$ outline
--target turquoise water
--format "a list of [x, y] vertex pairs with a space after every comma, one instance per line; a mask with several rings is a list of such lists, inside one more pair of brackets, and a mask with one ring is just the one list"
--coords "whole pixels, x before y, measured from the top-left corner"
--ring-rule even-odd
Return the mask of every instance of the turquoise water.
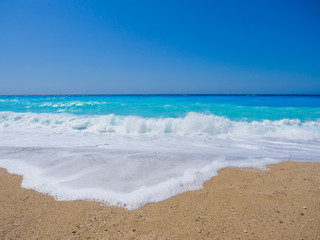
[[28, 112], [37, 113], [67, 113], [79, 115], [102, 115], [113, 114], [121, 116], [128, 116], [130, 115], [149, 118], [185, 117], [189, 112], [195, 112], [205, 114], [212, 114], [226, 117], [232, 120], [256, 121], [268, 119], [270, 120], [291, 119], [299, 119], [302, 121], [314, 121], [320, 118], [320, 96], [198, 96], [192, 95], [188, 96], [182, 95], [140, 95], [136, 96], [128, 95], [100, 95], [96, 96], [92, 95], [86, 96], [0, 96], [0, 111], [8, 111], [24, 113]]
[[0, 96], [0, 167], [5, 167], [10, 172], [25, 176], [21, 185], [53, 196], [58, 200], [96, 200], [134, 210], [147, 203], [161, 201], [183, 192], [202, 188], [204, 182], [217, 175], [219, 169], [230, 166], [239, 167], [255, 167], [265, 169], [267, 165], [284, 161], [320, 161], [320, 96], [214, 96], [180, 95], [100, 96]]

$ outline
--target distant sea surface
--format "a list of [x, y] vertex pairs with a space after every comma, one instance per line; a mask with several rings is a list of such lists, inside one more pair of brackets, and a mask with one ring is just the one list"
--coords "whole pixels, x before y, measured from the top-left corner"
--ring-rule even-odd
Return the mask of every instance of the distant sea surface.
[[205, 181], [216, 175], [219, 169], [229, 166], [264, 168], [268, 164], [289, 160], [302, 161], [320, 161], [320, 96], [228, 95], [100, 95], [58, 96], [0, 96], [0, 167], [6, 167], [10, 172], [24, 175], [23, 187], [30, 188], [49, 194], [60, 200], [95, 200], [132, 209], [138, 208], [146, 203], [160, 201], [189, 190], [200, 189]]

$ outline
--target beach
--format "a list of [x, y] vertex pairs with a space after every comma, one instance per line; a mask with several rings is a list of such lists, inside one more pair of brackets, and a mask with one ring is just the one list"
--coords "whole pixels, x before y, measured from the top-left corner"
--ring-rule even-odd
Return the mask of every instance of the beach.
[[286, 239], [295, 240], [320, 239], [320, 35], [319, 20], [320, 4], [315, 1], [228, 2], [218, 1], [187, 2], [175, 1], [5, 1], [0, 1], [0, 94], [0, 240], [133, 239], [258, 239]]
[[256, 169], [225, 168], [219, 171], [219, 175], [206, 182], [202, 190], [190, 191], [180, 194], [161, 202], [147, 204], [136, 210], [128, 210], [118, 207], [110, 207], [97, 202], [79, 201], [56, 201], [52, 197], [21, 187], [22, 176], [9, 174], [4, 168], [0, 169], [0, 239], [7, 239], [320, 239], [320, 162], [289, 162], [278, 164], [268, 165], [269, 171], [263, 171]]

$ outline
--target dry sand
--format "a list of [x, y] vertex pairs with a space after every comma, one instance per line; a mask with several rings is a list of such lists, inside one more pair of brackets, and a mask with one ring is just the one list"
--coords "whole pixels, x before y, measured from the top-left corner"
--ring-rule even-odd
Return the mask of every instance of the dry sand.
[[246, 170], [234, 168], [227, 168], [219, 171], [219, 176], [213, 178], [205, 184], [203, 190], [188, 192], [159, 203], [148, 204], [135, 211], [128, 211], [122, 208], [102, 206], [98, 203], [82, 201], [64, 202], [59, 202], [50, 197], [31, 190], [21, 188], [22, 176], [8, 174], [6, 170], [0, 168], [0, 239], [320, 239], [320, 163], [282, 162], [284, 163], [269, 166], [270, 171]]

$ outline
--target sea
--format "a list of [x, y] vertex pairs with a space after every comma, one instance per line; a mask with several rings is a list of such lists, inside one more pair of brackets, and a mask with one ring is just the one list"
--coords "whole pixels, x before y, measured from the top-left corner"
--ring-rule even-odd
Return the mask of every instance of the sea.
[[22, 187], [35, 190], [52, 196], [58, 200], [87, 200], [98, 201], [108, 205], [136, 209], [148, 203], [163, 201], [173, 196], [187, 191], [201, 189], [204, 182], [217, 175], [219, 170], [226, 167], [251, 167], [267, 170], [267, 165], [288, 161], [320, 161], [320, 96], [312, 95], [54, 95], [50, 96], [0, 96], [0, 167], [5, 168], [11, 173], [23, 175]]

